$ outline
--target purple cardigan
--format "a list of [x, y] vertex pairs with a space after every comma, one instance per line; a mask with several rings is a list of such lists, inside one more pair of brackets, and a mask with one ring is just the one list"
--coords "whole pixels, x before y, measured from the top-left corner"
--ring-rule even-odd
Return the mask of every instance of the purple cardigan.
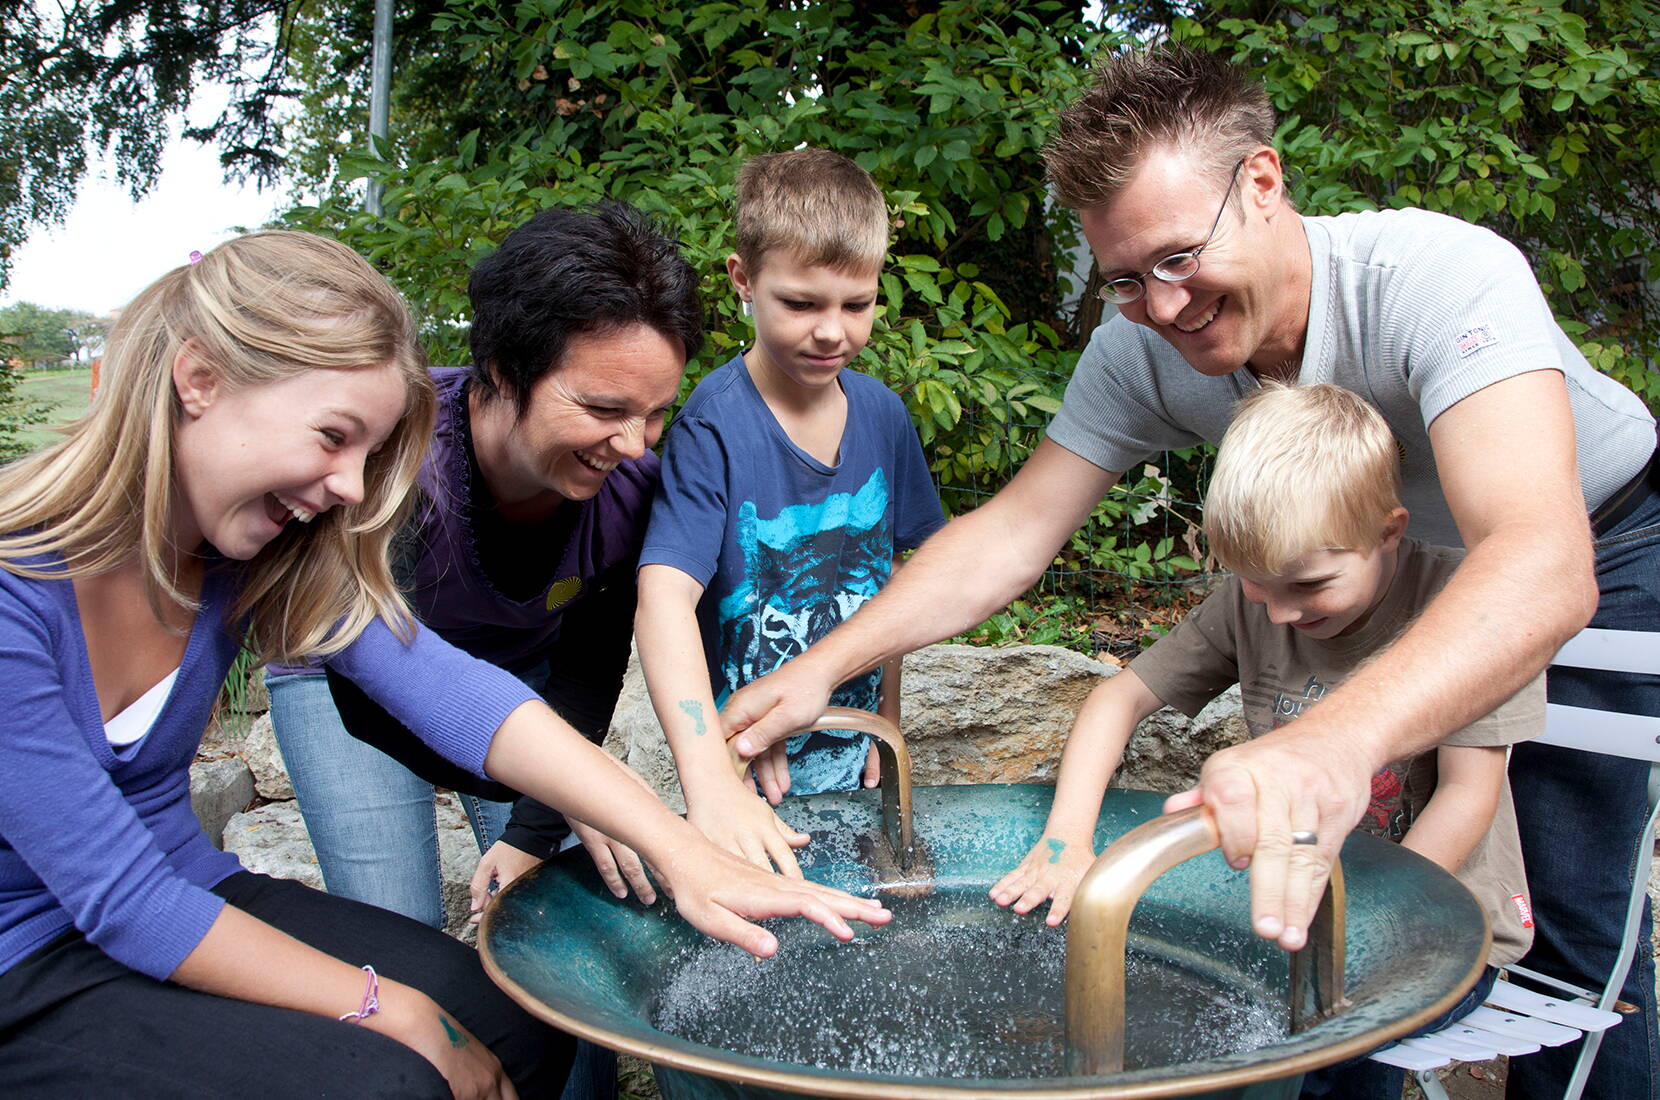
[[[131, 746], [113, 750], [105, 736], [71, 581], [22, 578], [0, 569], [0, 683], [5, 687], [0, 719], [0, 972], [72, 927], [119, 962], [157, 979], [167, 978], [204, 937], [224, 903], [209, 888], [240, 868], [234, 857], [213, 847], [190, 809], [188, 770], [243, 632], [224, 622], [234, 580], [227, 568], [209, 569], [177, 680], [149, 734]], [[535, 695], [513, 676], [457, 650], [425, 629], [406, 647], [379, 621], [330, 662], [448, 758], [480, 774], [492, 735], [509, 713]]]
[[439, 414], [432, 445], [419, 479], [426, 498], [399, 544], [400, 576], [406, 579], [411, 603], [423, 623], [469, 653], [516, 672], [556, 654], [557, 662], [581, 658], [598, 640], [585, 629], [572, 630], [568, 620], [586, 614], [613, 589], [625, 589], [617, 616], [625, 620], [608, 643], [617, 664], [609, 702], [614, 703], [632, 629], [634, 573], [659, 475], [659, 460], [649, 452], [614, 469], [592, 499], [561, 504], [562, 544], [524, 549], [548, 554], [547, 585], [519, 600], [500, 592], [487, 575], [479, 555], [486, 539], [523, 540], [522, 531], [480, 530], [495, 502], [473, 500], [474, 474], [465, 368], [438, 368], [431, 372], [439, 394]]

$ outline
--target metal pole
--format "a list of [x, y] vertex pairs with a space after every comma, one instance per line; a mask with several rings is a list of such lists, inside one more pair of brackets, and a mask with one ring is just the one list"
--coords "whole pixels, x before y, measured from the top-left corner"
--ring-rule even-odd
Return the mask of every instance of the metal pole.
[[[384, 145], [388, 132], [391, 73], [392, 17], [393, 0], [376, 0], [375, 7], [371, 79], [370, 126], [371, 146]], [[366, 198], [366, 210], [375, 216], [381, 213], [382, 182], [377, 175], [369, 180]]]

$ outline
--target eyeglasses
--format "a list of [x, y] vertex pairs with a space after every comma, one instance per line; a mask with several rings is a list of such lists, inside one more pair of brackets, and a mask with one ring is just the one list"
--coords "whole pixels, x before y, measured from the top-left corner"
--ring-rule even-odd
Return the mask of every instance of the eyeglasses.
[[1166, 283], [1180, 283], [1194, 276], [1200, 270], [1200, 256], [1213, 238], [1244, 161], [1243, 157], [1235, 166], [1221, 205], [1203, 244], [1193, 250], [1167, 256], [1144, 274], [1119, 277], [1108, 282], [1099, 289], [1098, 296], [1104, 302], [1120, 306], [1132, 303], [1143, 297], [1146, 291], [1144, 280], [1149, 274]]

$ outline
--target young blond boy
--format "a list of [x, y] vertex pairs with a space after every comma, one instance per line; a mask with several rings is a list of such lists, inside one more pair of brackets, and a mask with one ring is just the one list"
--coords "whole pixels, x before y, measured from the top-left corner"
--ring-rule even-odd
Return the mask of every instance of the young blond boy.
[[[728, 694], [798, 654], [850, 615], [885, 584], [896, 555], [913, 548], [942, 524], [942, 513], [912, 424], [902, 402], [882, 384], [847, 368], [868, 341], [890, 226], [885, 201], [871, 178], [850, 160], [825, 150], [805, 149], [750, 158], [738, 173], [737, 250], [727, 259], [727, 274], [756, 325], [753, 347], [712, 372], [696, 388], [669, 429], [660, 488], [641, 558], [636, 634], [649, 692], [677, 764], [691, 822], [717, 843], [763, 866], [799, 874], [792, 850], [808, 840], [789, 828], [734, 774], [716, 712]], [[851, 789], [875, 783], [875, 759], [863, 734], [823, 730], [789, 739], [786, 752], [757, 760], [756, 775], [774, 805], [785, 794]], [[840, 686], [830, 702], [898, 717], [898, 660]]]
[[[1046, 830], [1021, 863], [991, 888], [992, 899], [1023, 914], [1050, 899], [1049, 925], [1064, 920], [1079, 881], [1094, 859], [1092, 839], [1101, 799], [1136, 724], [1166, 704], [1192, 715], [1237, 681], [1241, 686], [1245, 722], [1254, 737], [1290, 723], [1372, 654], [1389, 645], [1454, 572], [1463, 553], [1403, 538], [1408, 516], [1399, 499], [1399, 456], [1395, 440], [1379, 414], [1359, 396], [1333, 385], [1267, 386], [1244, 400], [1222, 440], [1205, 508], [1204, 528], [1214, 556], [1233, 574], [1174, 630], [1090, 694], [1069, 737]], [[1544, 694], [1540, 677], [1499, 708], [1418, 757], [1394, 763], [1374, 776], [1372, 804], [1360, 827], [1413, 849], [1458, 876], [1485, 907], [1495, 932], [1490, 967], [1520, 959], [1532, 941], [1532, 923], [1506, 768], [1509, 744], [1536, 736], [1543, 726]], [[1363, 1084], [1344, 1082], [1340, 1096], [1371, 1095]]]

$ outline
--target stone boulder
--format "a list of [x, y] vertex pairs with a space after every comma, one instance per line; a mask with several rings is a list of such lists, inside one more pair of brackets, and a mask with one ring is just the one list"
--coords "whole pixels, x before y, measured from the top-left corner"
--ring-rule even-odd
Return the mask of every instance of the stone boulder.
[[293, 879], [317, 889], [323, 889], [323, 882], [314, 852], [296, 803], [292, 801], [270, 802], [234, 816], [224, 829], [224, 849], [237, 856], [244, 869], [278, 878]]
[[[1086, 697], [1100, 680], [1119, 671], [1112, 665], [1054, 646], [980, 647], [940, 643], [905, 657], [901, 717], [919, 784], [1053, 782], [1066, 735]], [[1212, 703], [1194, 721], [1166, 708], [1144, 722], [1133, 737], [1115, 785], [1176, 791], [1190, 785], [1205, 757], [1246, 737], [1236, 688]], [[677, 811], [685, 808], [673, 761], [647, 697], [636, 659], [626, 677], [605, 747], [634, 768]]]
[[223, 833], [227, 822], [235, 815], [246, 809], [255, 799], [255, 785], [253, 777], [245, 762], [239, 756], [227, 755], [214, 759], [198, 759], [190, 767], [190, 798], [192, 809], [209, 837], [215, 845], [223, 847]]
[[1193, 720], [1170, 708], [1163, 708], [1140, 723], [1127, 748], [1123, 762], [1113, 781], [1114, 786], [1173, 792], [1189, 788], [1196, 782], [1203, 762], [1216, 751], [1250, 739], [1242, 713], [1239, 689], [1236, 685], [1207, 705]]
[[902, 672], [901, 721], [912, 754], [915, 780], [921, 784], [1053, 782], [1061, 746], [1082, 702], [1112, 667], [1072, 651], [1055, 646], [982, 647], [940, 643], [906, 656]]
[[230, 747], [245, 760], [252, 773], [259, 796], [270, 801], [292, 800], [296, 797], [275, 738], [271, 717], [268, 713], [259, 717], [252, 725], [244, 738], [230, 743]]

